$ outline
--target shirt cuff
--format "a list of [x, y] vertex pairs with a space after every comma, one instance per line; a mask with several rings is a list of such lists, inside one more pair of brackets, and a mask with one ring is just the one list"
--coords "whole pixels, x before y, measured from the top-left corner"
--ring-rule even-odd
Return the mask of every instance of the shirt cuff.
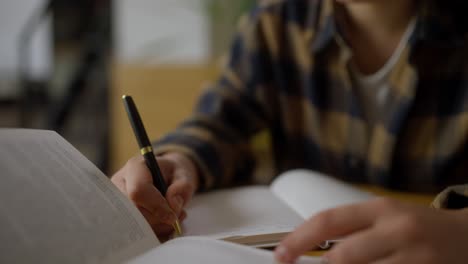
[[463, 209], [468, 207], [468, 185], [461, 185], [457, 186], [453, 186], [448, 188], [438, 195], [432, 203], [432, 207], [440, 209]]
[[163, 155], [164, 153], [175, 152], [185, 155], [193, 161], [198, 170], [199, 182], [198, 192], [204, 191], [213, 187], [214, 183], [214, 178], [211, 172], [205, 162], [201, 159], [197, 153], [190, 148], [181, 145], [173, 144], [165, 144], [163, 145], [157, 145], [154, 150], [154, 155]]

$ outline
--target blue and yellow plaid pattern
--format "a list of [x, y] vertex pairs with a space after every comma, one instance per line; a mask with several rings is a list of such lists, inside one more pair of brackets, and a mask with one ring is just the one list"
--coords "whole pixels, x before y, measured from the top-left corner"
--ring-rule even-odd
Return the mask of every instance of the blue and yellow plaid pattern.
[[367, 121], [358, 100], [348, 66], [353, 53], [342, 38], [335, 22], [337, 9], [333, 0], [275, 0], [261, 4], [242, 20], [231, 50], [228, 63], [217, 83], [202, 95], [194, 113], [175, 131], [156, 143], [157, 153], [179, 151], [188, 155], [197, 163], [203, 177], [203, 188], [208, 189], [247, 181], [256, 165], [250, 142], [251, 137], [262, 131], [270, 132], [275, 174], [294, 168], [306, 168], [322, 172], [350, 182], [372, 184], [394, 189], [428, 192], [438, 192], [448, 186], [468, 183], [468, 48], [467, 35], [454, 17], [439, 12], [434, 1], [421, 1], [415, 31], [391, 74], [391, 88], [387, 109], [375, 124]]

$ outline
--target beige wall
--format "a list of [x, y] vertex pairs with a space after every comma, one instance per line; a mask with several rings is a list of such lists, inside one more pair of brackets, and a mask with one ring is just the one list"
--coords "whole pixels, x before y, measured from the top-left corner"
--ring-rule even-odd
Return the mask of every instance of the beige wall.
[[127, 160], [138, 152], [138, 147], [123, 107], [121, 98], [124, 94], [131, 95], [137, 105], [150, 138], [155, 139], [175, 128], [177, 124], [190, 114], [198, 96], [204, 87], [215, 79], [217, 75], [217, 68], [209, 65], [173, 66], [141, 66], [116, 64], [113, 69], [113, 83], [111, 91], [111, 138], [110, 171], [111, 175], [119, 168], [124, 165]]

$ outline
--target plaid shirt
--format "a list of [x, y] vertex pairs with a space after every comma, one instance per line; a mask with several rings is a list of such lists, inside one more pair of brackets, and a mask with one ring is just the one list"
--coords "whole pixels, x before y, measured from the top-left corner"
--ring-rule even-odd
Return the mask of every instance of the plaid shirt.
[[[202, 186], [206, 189], [248, 180], [257, 163], [249, 140], [260, 131], [268, 131], [270, 135], [275, 175], [289, 169], [306, 168], [322, 172], [349, 182], [371, 184], [394, 189], [427, 192], [439, 192], [447, 186], [468, 183], [468, 53], [466, 35], [455, 23], [454, 16], [437, 13], [432, 1], [422, 1], [417, 17], [416, 28], [402, 55], [391, 73], [388, 106], [377, 122], [369, 123], [357, 97], [349, 71], [350, 49], [340, 37], [335, 21], [334, 0], [276, 0], [261, 4], [242, 20], [230, 53], [229, 61], [220, 79], [201, 96], [194, 114], [175, 131], [156, 143], [157, 153], [179, 151], [189, 156], [198, 164], [202, 176]], [[435, 205], [443, 205], [453, 191], [468, 194], [462, 186], [444, 193]]]

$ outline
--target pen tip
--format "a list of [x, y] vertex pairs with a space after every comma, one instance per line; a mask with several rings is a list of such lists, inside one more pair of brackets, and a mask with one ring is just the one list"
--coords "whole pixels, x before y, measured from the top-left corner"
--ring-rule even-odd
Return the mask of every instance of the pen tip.
[[128, 95], [124, 95], [123, 94], [122, 99], [125, 99], [127, 96]]
[[182, 230], [181, 226], [178, 220], [174, 223], [174, 225], [173, 226], [176, 232], [177, 236], [181, 236], [183, 231]]

